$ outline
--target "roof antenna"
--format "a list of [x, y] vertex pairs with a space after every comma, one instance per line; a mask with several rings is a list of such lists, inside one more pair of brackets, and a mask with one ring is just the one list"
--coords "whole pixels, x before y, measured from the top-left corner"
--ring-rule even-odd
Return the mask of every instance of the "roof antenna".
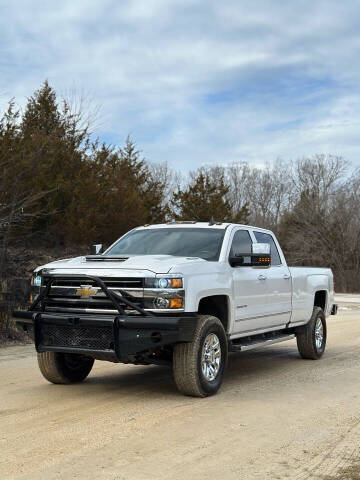
[[212, 226], [216, 224], [215, 220], [214, 220], [213, 216], [212, 216], [209, 222], [209, 226]]

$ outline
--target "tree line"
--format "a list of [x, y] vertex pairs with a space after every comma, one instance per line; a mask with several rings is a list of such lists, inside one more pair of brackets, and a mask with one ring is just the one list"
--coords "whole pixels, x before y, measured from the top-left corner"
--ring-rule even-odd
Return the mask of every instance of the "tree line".
[[292, 161], [278, 161], [260, 168], [240, 161], [229, 165], [204, 166], [184, 175], [171, 169], [167, 163], [153, 163], [146, 160], [132, 139], [128, 137], [123, 146], [108, 145], [94, 138], [89, 117], [82, 107], [77, 108], [68, 100], [59, 98], [47, 81], [29, 98], [23, 111], [18, 109], [14, 100], [10, 101], [0, 120], [0, 281], [19, 273], [20, 253], [30, 249], [46, 250], [51, 244], [60, 253], [70, 246], [84, 250], [86, 245], [97, 242], [108, 244], [133, 227], [143, 224], [167, 222], [173, 220], [222, 221], [250, 224], [273, 230], [278, 236], [291, 265], [327, 266], [334, 269], [337, 291], [359, 291], [360, 251], [360, 171], [353, 168], [341, 157], [332, 155], [317, 155]]

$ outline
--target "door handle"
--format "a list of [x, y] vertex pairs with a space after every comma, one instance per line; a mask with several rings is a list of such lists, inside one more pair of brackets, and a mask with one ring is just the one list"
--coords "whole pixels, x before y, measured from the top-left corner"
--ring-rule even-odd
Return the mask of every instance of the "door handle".
[[265, 280], [268, 278], [264, 275], [260, 274], [258, 277], [259, 280]]
[[283, 278], [286, 279], [290, 279], [291, 275], [290, 277], [290, 274], [284, 274]]

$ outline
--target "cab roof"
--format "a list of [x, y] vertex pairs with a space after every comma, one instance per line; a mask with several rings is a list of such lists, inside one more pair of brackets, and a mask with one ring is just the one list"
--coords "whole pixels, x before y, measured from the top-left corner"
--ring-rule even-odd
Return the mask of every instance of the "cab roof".
[[207, 228], [212, 227], [222, 229], [224, 229], [231, 224], [229, 223], [217, 222], [211, 223], [213, 222], [207, 222], [185, 221], [174, 221], [160, 224], [146, 224], [137, 228], [144, 228], [148, 229], [157, 228], [175, 228], [179, 227], [184, 228]]
[[140, 226], [135, 229], [142, 229], [165, 228], [208, 228], [225, 229], [230, 226], [242, 227], [252, 229], [260, 230], [265, 232], [269, 232], [269, 230], [259, 227], [249, 225], [233, 223], [209, 221], [210, 222], [185, 221], [173, 221], [168, 223], [156, 224], [148, 224]]

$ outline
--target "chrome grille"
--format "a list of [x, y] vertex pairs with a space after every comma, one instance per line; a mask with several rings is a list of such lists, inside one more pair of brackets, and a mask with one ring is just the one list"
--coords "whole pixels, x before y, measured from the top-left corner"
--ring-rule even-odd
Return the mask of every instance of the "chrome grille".
[[[99, 277], [106, 285], [109, 288], [118, 288], [122, 289], [133, 288], [144, 288], [144, 279], [131, 277], [113, 278]], [[80, 285], [85, 283], [91, 285], [96, 285], [90, 278], [89, 280], [85, 279], [80, 281], [78, 280], [61, 279], [55, 280], [52, 284], [52, 286], [73, 287], [79, 288]]]
[[[48, 295], [45, 300], [46, 304], [45, 311], [88, 313], [96, 313], [113, 314], [118, 312], [113, 303], [93, 280], [85, 278], [83, 279], [57, 279], [53, 282]], [[126, 311], [132, 309], [120, 300], [122, 296], [119, 290], [125, 290], [129, 300], [137, 306], [143, 308], [144, 288], [144, 278], [100, 278], [108, 289], [119, 296], [119, 302]], [[46, 284], [47, 280], [46, 277], [44, 283]]]

